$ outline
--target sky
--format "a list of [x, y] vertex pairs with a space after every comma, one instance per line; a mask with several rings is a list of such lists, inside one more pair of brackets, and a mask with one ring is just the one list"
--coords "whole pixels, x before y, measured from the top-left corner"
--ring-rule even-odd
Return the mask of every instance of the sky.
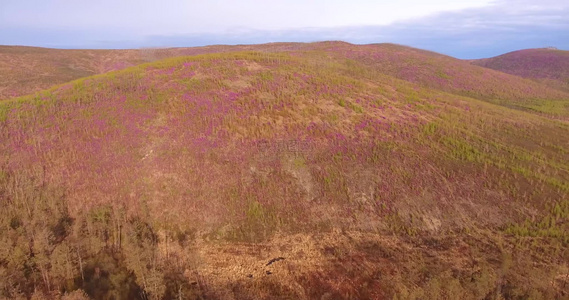
[[563, 0], [375, 0], [208, 0], [4, 0], [0, 0], [0, 44], [66, 48], [109, 48], [186, 47], [216, 44], [250, 44], [272, 42], [306, 42], [330, 40], [341, 40], [357, 44], [378, 43], [397, 43], [430, 50], [460, 58], [475, 58], [488, 57], [519, 49], [553, 46], [562, 49], [569, 49], [569, 0]]

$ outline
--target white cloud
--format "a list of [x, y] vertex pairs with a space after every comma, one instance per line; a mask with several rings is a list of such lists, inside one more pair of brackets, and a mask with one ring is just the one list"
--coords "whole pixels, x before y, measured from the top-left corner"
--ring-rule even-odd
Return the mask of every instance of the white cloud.
[[273, 0], [266, 1], [252, 0], [154, 0], [97, 0], [2, 0], [0, 4], [0, 25], [51, 28], [73, 28], [84, 29], [107, 28], [135, 33], [158, 34], [172, 34], [216, 32], [238, 27], [260, 30], [278, 30], [311, 27], [328, 27], [366, 25], [385, 25], [396, 21], [424, 16], [443, 11], [449, 11], [488, 5], [492, 0], [434, 0], [430, 1], [414, 0], [385, 1], [363, 0]]
[[[427, 5], [417, 0], [405, 0], [391, 3], [368, 0], [347, 1], [333, 0], [274, 0], [268, 4], [254, 0], [243, 0], [239, 2], [226, 0], [197, 1], [165, 0], [160, 6], [149, 0], [124, 0], [111, 3], [107, 0], [92, 1], [88, 6], [86, 0], [0, 0], [0, 29], [4, 26], [7, 30], [0, 31], [0, 44], [19, 44], [58, 47], [98, 47], [103, 48], [161, 46], [193, 46], [215, 44], [259, 43], [281, 41], [296, 41], [303, 42], [327, 40], [343, 40], [355, 43], [372, 43], [385, 42], [400, 43], [461, 57], [475, 57], [490, 56], [517, 49], [552, 45], [566, 50], [569, 46], [569, 0], [539, 0], [453, 1], [448, 0], [430, 1]], [[22, 3], [29, 4], [36, 1], [37, 5], [19, 14], [12, 14], [18, 9], [22, 10]], [[65, 3], [70, 5], [63, 9]]]

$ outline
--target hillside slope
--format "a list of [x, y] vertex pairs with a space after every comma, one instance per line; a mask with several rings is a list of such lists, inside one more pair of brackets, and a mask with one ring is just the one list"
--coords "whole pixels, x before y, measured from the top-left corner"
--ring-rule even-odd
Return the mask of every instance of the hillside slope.
[[364, 45], [355, 47], [348, 44], [340, 44], [327, 47], [334, 53], [338, 53], [339, 57], [343, 57], [355, 60], [372, 67], [379, 72], [425, 87], [474, 98], [509, 107], [543, 114], [564, 119], [569, 118], [569, 93], [534, 81], [473, 65], [465, 61], [429, 51], [391, 44]]
[[527, 49], [508, 53], [495, 57], [485, 59], [473, 60], [473, 64], [530, 79], [534, 79], [552, 86], [569, 90], [569, 51], [553, 49]]
[[80, 78], [124, 68], [145, 62], [140, 55], [139, 50], [66, 50], [30, 47], [8, 46], [0, 46], [0, 99], [4, 99], [36, 92], [46, 88]]
[[18, 46], [0, 46], [0, 100], [24, 95], [43, 90], [55, 85], [61, 84], [72, 80], [121, 69], [139, 64], [171, 57], [183, 56], [234, 51], [252, 50], [256, 48], [262, 51], [273, 51], [297, 48], [304, 44], [284, 43], [277, 44], [232, 46], [211, 46], [187, 48], [151, 48], [120, 50], [102, 50], [58, 49]]
[[275, 43], [256, 45], [225, 46], [224, 45], [188, 48], [144, 49], [136, 50], [65, 50], [23, 47], [0, 47], [0, 99], [27, 94], [75, 79], [165, 58], [200, 54], [242, 51], [303, 53], [310, 51], [315, 56], [339, 60], [349, 59], [372, 67], [374, 71], [413, 83], [423, 87], [475, 98], [509, 107], [533, 112], [564, 120], [569, 119], [569, 91], [556, 89], [559, 85], [552, 86], [476, 66], [461, 60], [431, 52], [392, 44], [357, 45], [341, 42], [320, 42], [318, 43]]
[[[340, 298], [349, 299], [435, 298], [454, 297], [477, 299], [494, 296], [544, 298], [567, 296], [569, 227], [569, 126], [566, 122], [460, 95], [453, 80], [437, 86], [384, 69], [375, 60], [343, 54], [342, 50], [300, 49], [283, 53], [243, 52], [173, 58], [75, 81], [37, 94], [0, 102], [0, 197], [5, 213], [0, 218], [0, 293], [6, 297], [36, 295], [51, 298], [80, 289], [97, 300], [107, 297], [167, 299], [181, 297], [236, 299], [288, 299]], [[521, 93], [505, 100], [525, 100]], [[433, 76], [427, 67], [419, 78]], [[487, 89], [474, 95], [486, 98]]]

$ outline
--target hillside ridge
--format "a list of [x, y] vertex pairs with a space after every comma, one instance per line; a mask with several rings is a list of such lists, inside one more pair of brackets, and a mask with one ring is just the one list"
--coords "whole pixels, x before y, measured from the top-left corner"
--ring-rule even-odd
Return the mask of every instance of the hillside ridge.
[[569, 90], [569, 51], [565, 50], [542, 48], [536, 49], [527, 49], [510, 52], [499, 56], [471, 61], [474, 64], [518, 76], [535, 80], [553, 87], [562, 89], [566, 91]]

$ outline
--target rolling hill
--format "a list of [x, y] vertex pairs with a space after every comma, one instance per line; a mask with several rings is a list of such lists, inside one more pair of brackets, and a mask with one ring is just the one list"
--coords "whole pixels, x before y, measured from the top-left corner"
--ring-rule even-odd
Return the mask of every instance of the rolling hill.
[[[491, 59], [469, 62], [427, 51], [393, 44], [381, 44], [356, 46], [342, 42], [320, 42], [318, 43], [275, 43], [256, 45], [245, 45], [229, 46], [223, 45], [188, 48], [140, 49], [136, 50], [69, 50], [26, 47], [0, 46], [0, 77], [0, 99], [25, 95], [79, 78], [121, 69], [138, 64], [173, 57], [242, 51], [255, 51], [267, 53], [282, 52], [303, 53], [309, 51], [316, 56], [326, 56], [339, 60], [349, 59], [372, 66], [374, 71], [413, 83], [423, 87], [440, 90], [460, 95], [471, 97], [517, 109], [536, 112], [566, 120], [569, 116], [569, 90], [559, 89], [569, 77], [563, 73], [565, 61], [560, 58], [568, 57], [560, 51], [556, 58], [558, 69], [552, 70], [536, 65], [525, 65], [520, 69], [533, 71], [538, 77], [524, 76], [514, 71], [503, 70], [491, 71]], [[503, 72], [529, 78], [524, 80]], [[553, 65], [552, 60], [542, 59], [549, 63], [544, 65]], [[529, 79], [541, 78], [542, 83]], [[526, 61], [534, 61], [530, 56]]]
[[569, 90], [569, 51], [545, 48], [543, 49], [529, 49], [516, 51], [508, 53], [492, 58], [473, 60], [472, 63], [477, 65], [522, 77], [536, 80], [558, 88], [564, 89], [565, 91]]
[[234, 51], [241, 51], [257, 49], [263, 51], [274, 51], [298, 48], [302, 44], [286, 43], [277, 43], [273, 44], [244, 46], [211, 46], [188, 48], [151, 48], [124, 50], [92, 50], [56, 49], [21, 46], [0, 46], [0, 99], [15, 97], [37, 92], [55, 85], [64, 83], [73, 80], [114, 70], [118, 70], [146, 62], [150, 62], [170, 57], [183, 56]]
[[0, 99], [8, 98], [33, 93], [52, 86], [80, 78], [102, 73], [146, 62], [141, 58], [138, 50], [65, 50], [30, 47], [8, 46], [0, 46]]
[[564, 297], [568, 296], [569, 216], [569, 128], [566, 92], [541, 84], [426, 51], [388, 44], [358, 46], [337, 42], [307, 44], [277, 44], [166, 50], [157, 56], [191, 55], [164, 59], [65, 83], [31, 95], [0, 101], [0, 200], [6, 212], [0, 218], [0, 294], [5, 297], [67, 297], [169, 299], [175, 298], [254, 299], [430, 299], [458, 297], [468, 299]]

